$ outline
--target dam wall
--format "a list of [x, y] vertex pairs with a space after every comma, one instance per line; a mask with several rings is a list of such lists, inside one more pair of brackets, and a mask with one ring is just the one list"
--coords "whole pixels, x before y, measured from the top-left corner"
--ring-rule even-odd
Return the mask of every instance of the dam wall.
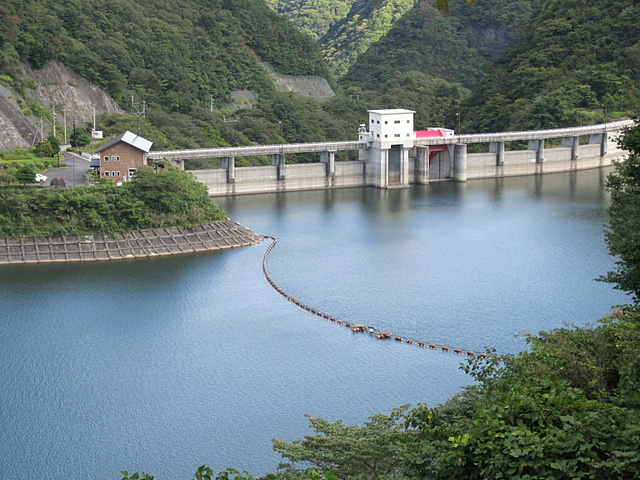
[[[335, 162], [334, 172], [328, 174], [327, 163], [285, 164], [282, 168], [283, 178], [278, 178], [278, 166], [236, 167], [234, 181], [228, 182], [228, 169], [200, 170], [191, 171], [198, 180], [208, 187], [210, 196], [220, 196], [350, 187], [370, 186], [367, 176], [368, 161], [341, 161]], [[619, 149], [614, 141], [610, 140], [606, 146], [607, 154], [601, 155], [602, 144], [590, 144], [580, 145], [575, 151], [570, 147], [561, 147], [545, 148], [541, 162], [537, 157], [537, 150], [520, 150], [504, 152], [501, 163], [498, 159], [498, 153], [467, 153], [466, 158], [466, 180], [556, 173], [611, 166], [613, 160], [623, 158], [627, 153]], [[449, 157], [449, 152], [440, 152], [429, 165], [429, 181], [439, 181], [454, 180], [453, 159]], [[409, 184], [418, 183], [416, 151], [409, 153], [408, 172]]]
[[[148, 158], [181, 161], [187, 158], [222, 158], [220, 169], [192, 171], [196, 178], [207, 186], [210, 196], [219, 196], [348, 187], [374, 186], [380, 188], [408, 188], [412, 183], [425, 184], [434, 181], [450, 180], [463, 182], [472, 179], [566, 172], [609, 166], [614, 160], [624, 158], [626, 153], [618, 148], [617, 139], [624, 129], [635, 124], [629, 119], [602, 124], [546, 130], [455, 135], [452, 130], [435, 128], [417, 132], [413, 130], [413, 111], [398, 109], [370, 110], [369, 132], [363, 123], [358, 131], [358, 139], [352, 141], [253, 146], [156, 152], [150, 153]], [[266, 155], [271, 158], [271, 166], [247, 167], [235, 167], [235, 156]], [[320, 161], [312, 163], [287, 164], [286, 158], [289, 154], [316, 152]], [[358, 160], [336, 161], [336, 151], [358, 151]]]
[[335, 162], [335, 171], [328, 175], [326, 164], [322, 163], [294, 164], [284, 165], [281, 171], [283, 178], [279, 178], [277, 166], [242, 167], [235, 167], [235, 177], [232, 182], [228, 182], [227, 169], [203, 170], [195, 170], [191, 172], [197, 179], [208, 187], [210, 196], [220, 196], [246, 194], [267, 193], [345, 187], [356, 187], [365, 186], [365, 166], [363, 161]]

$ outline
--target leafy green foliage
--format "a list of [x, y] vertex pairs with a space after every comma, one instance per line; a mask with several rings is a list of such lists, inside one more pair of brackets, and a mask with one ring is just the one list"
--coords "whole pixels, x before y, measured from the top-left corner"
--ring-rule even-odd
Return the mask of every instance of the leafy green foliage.
[[602, 320], [602, 324], [596, 328], [566, 328], [543, 332], [536, 336], [528, 336], [527, 340], [532, 346], [531, 351], [522, 354], [519, 361], [524, 369], [534, 378], [554, 377], [563, 380], [573, 387], [581, 389], [588, 398], [629, 408], [640, 409], [640, 317], [637, 309], [628, 306], [615, 309], [612, 315]]
[[640, 6], [632, 0], [617, 0], [612, 2], [596, 0], [583, 5], [566, 1], [550, 1], [534, 18], [529, 35], [523, 43], [494, 65], [474, 94], [466, 114], [474, 131], [496, 131], [562, 127], [610, 120], [636, 108], [640, 92], [640, 49], [638, 23], [640, 16]]
[[432, 408], [423, 405], [409, 412], [407, 420], [411, 435], [404, 439], [405, 474], [414, 477], [445, 479], [495, 479], [636, 478], [640, 472], [640, 455], [635, 446], [640, 439], [640, 405], [638, 391], [640, 384], [640, 326], [636, 307], [618, 309], [597, 327], [559, 329], [526, 338], [532, 348], [516, 357], [470, 359], [464, 368], [479, 382], [440, 407]]
[[310, 32], [314, 38], [318, 39], [328, 32], [331, 27], [345, 17], [349, 11], [355, 0], [265, 0], [270, 7], [290, 20], [297, 28]]
[[91, 143], [91, 137], [84, 128], [80, 127], [76, 127], [76, 128], [72, 130], [70, 137], [70, 142], [73, 147], [80, 147], [88, 145]]
[[386, 34], [404, 14], [413, 8], [418, 2], [414, 0], [355, 0], [352, 4], [348, 14], [340, 21], [334, 24], [331, 29], [319, 40], [323, 46], [324, 56], [336, 75], [340, 76], [344, 75], [352, 64], [373, 44]]
[[[514, 45], [524, 34], [528, 20], [541, 5], [542, 1], [523, 1], [489, 0], [472, 6], [462, 2], [452, 3], [449, 17], [427, 2], [420, 2], [400, 18], [386, 34], [357, 59], [340, 82], [346, 85], [355, 85], [369, 89], [376, 89], [397, 75], [409, 71], [417, 71], [452, 82], [460, 83], [469, 88], [474, 85], [488, 69], [491, 63], [501, 57], [509, 46]], [[347, 45], [336, 47], [341, 51], [345, 50]]]
[[34, 183], [35, 181], [35, 172], [30, 165], [25, 165], [18, 169], [15, 173], [15, 177], [21, 184]]
[[18, 181], [16, 177], [11, 173], [7, 171], [0, 171], [0, 185], [5, 186], [3, 187], [8, 187], [9, 185]]
[[635, 446], [640, 439], [640, 425], [636, 414], [621, 408], [587, 399], [583, 392], [548, 378], [543, 380], [511, 375], [507, 375], [482, 387], [478, 395], [471, 394], [447, 408], [432, 409], [422, 406], [410, 413], [409, 424], [415, 429], [413, 438], [406, 445], [407, 469], [411, 476], [444, 479], [508, 479], [623, 478], [635, 478], [640, 470], [640, 457]]
[[154, 480], [154, 476], [144, 473], [140, 474], [137, 472], [133, 473], [130, 477], [128, 472], [126, 471], [121, 471], [120, 474], [122, 476], [122, 480]]
[[606, 240], [610, 253], [619, 259], [616, 263], [616, 269], [600, 279], [614, 284], [614, 288], [624, 291], [633, 295], [636, 301], [640, 300], [640, 124], [636, 118], [636, 124], [632, 127], [625, 128], [619, 143], [620, 147], [630, 152], [629, 156], [625, 160], [615, 163], [615, 170], [609, 176], [607, 180], [607, 187], [611, 195], [611, 204], [609, 208], [609, 228], [606, 234]]
[[188, 228], [201, 224], [226, 218], [226, 214], [209, 200], [206, 187], [197, 181], [188, 173], [173, 167], [166, 167], [156, 174], [151, 167], [140, 167], [136, 179], [119, 187], [108, 185], [62, 189], [48, 189], [27, 190], [3, 189], [0, 193], [0, 237], [12, 237], [23, 236], [42, 237], [69, 234], [80, 235], [98, 233], [117, 235], [133, 230], [178, 226]]
[[[307, 417], [315, 435], [305, 435], [304, 440], [296, 440], [291, 443], [279, 440], [273, 440], [273, 448], [286, 459], [294, 463], [308, 464], [323, 471], [331, 473], [341, 480], [364, 478], [372, 479], [391, 478], [399, 471], [399, 459], [397, 455], [397, 447], [400, 438], [405, 436], [401, 423], [402, 416], [408, 407], [407, 405], [392, 410], [391, 415], [375, 414], [362, 427], [357, 425], [347, 426], [340, 420], [334, 423], [318, 418]], [[282, 464], [281, 469], [299, 471], [287, 464]]]

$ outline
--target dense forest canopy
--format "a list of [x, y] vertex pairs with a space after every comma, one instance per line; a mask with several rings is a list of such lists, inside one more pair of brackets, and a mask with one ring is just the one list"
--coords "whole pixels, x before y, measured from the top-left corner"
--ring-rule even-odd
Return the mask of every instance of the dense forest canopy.
[[298, 28], [311, 34], [322, 46], [324, 58], [337, 76], [343, 75], [351, 64], [373, 43], [388, 32], [404, 14], [417, 4], [421, 0], [265, 0], [268, 5], [288, 19]]
[[524, 42], [495, 64], [475, 92], [466, 113], [467, 121], [473, 131], [523, 130], [588, 124], [610, 119], [638, 108], [640, 91], [640, 4], [632, 0], [573, 2], [562, 0], [551, 0], [534, 18], [531, 33]]
[[8, 71], [17, 59], [25, 60], [38, 69], [53, 60], [59, 60], [103, 88], [120, 103], [125, 104], [131, 93], [139, 94], [148, 104], [183, 113], [200, 104], [208, 104], [211, 94], [220, 100], [227, 99], [232, 89], [252, 89], [258, 92], [272, 90], [273, 86], [266, 73], [258, 64], [256, 56], [270, 63], [282, 74], [319, 75], [330, 79], [328, 70], [322, 61], [320, 49], [309, 37], [299, 32], [284, 19], [275, 14], [260, 0], [183, 0], [179, 2], [146, 0], [135, 2], [124, 0], [47, 0], [43, 1], [25, 0], [18, 2], [1, 0], [0, 7], [4, 28], [0, 33], [0, 65]]
[[325, 35], [331, 27], [346, 17], [356, 0], [264, 0], [270, 7], [290, 20], [295, 27], [310, 32], [314, 38], [318, 39]]
[[319, 39], [323, 48], [324, 58], [337, 76], [341, 76], [345, 74], [350, 66], [356, 62], [361, 54], [382, 37], [409, 11], [419, 3], [417, 0], [356, 0], [345, 18], [333, 25], [329, 31]]
[[543, 0], [523, 1], [490, 0], [471, 5], [462, 0], [458, 0], [450, 3], [450, 14], [446, 14], [428, 2], [420, 2], [394, 24], [388, 33], [359, 58], [342, 79], [343, 83], [376, 88], [400, 72], [417, 71], [452, 82], [460, 83], [469, 88], [473, 87], [494, 61], [502, 57], [507, 48], [517, 44], [526, 34], [529, 22], [534, 14], [543, 6]]

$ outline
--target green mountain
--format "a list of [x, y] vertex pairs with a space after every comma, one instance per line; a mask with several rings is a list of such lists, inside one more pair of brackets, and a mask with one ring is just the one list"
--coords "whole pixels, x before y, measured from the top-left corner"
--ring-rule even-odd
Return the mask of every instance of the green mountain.
[[417, 4], [417, 0], [356, 0], [345, 18], [335, 24], [331, 28], [320, 40], [324, 53], [324, 57], [336, 75], [343, 76], [349, 68], [359, 57], [365, 51], [387, 33], [402, 16]]
[[325, 59], [336, 75], [343, 75], [352, 63], [373, 43], [386, 34], [396, 21], [417, 4], [419, 0], [265, 0], [268, 5], [288, 19], [298, 28], [309, 33], [316, 38], [322, 47]]
[[593, 123], [627, 115], [640, 107], [640, 4], [633, 0], [593, 0], [589, 2], [576, 2], [568, 0], [550, 0], [533, 20], [530, 34], [523, 43], [494, 65], [474, 94], [466, 113], [469, 128], [475, 131], [492, 131], [549, 128]]
[[533, 15], [542, 5], [545, 0], [487, 0], [471, 5], [462, 0], [450, 2], [450, 14], [447, 15], [428, 2], [420, 2], [393, 25], [386, 35], [372, 45], [351, 67], [342, 80], [344, 84], [355, 85], [365, 88], [378, 88], [386, 82], [402, 73], [416, 71], [449, 81], [463, 84], [467, 88], [473, 87], [488, 70], [492, 63], [500, 58], [509, 47], [517, 44], [526, 35], [527, 27]]
[[160, 105], [172, 111], [187, 112], [200, 102], [208, 103], [211, 95], [221, 100], [228, 99], [232, 90], [251, 89], [260, 92], [274, 89], [266, 72], [258, 64], [258, 58], [270, 63], [281, 74], [330, 76], [316, 44], [266, 7], [262, 0], [142, 0], [135, 2], [126, 0], [0, 0], [0, 13], [3, 27], [0, 31], [0, 66], [9, 73], [18, 59], [26, 61], [37, 69], [57, 59], [109, 92], [112, 97], [124, 104], [132, 93], [139, 95], [150, 105]]
[[[0, 88], [10, 88], [19, 108], [38, 125], [41, 117], [50, 128], [52, 101], [34, 97], [33, 90], [40, 86], [28, 72], [56, 63], [61, 63], [102, 89], [126, 111], [134, 114], [133, 99], [139, 106], [145, 103], [144, 118], [109, 114], [98, 106], [98, 128], [109, 134], [128, 129], [135, 131], [140, 120], [140, 131], [153, 140], [156, 148], [197, 147], [265, 142], [300, 141], [327, 135], [323, 129], [334, 130], [332, 125], [321, 123], [320, 132], [310, 132], [288, 120], [283, 104], [305, 107], [306, 99], [278, 92], [270, 70], [262, 66], [265, 61], [280, 75], [319, 76], [336, 85], [316, 43], [266, 6], [263, 0], [16, 0], [0, 0]], [[247, 108], [233, 112], [232, 92], [250, 90], [260, 99], [258, 108]], [[343, 136], [351, 137], [345, 127]], [[74, 86], [59, 84], [60, 89]]]
[[316, 39], [323, 37], [329, 30], [334, 25], [346, 17], [356, 0], [265, 0], [268, 6], [291, 21], [294, 26], [309, 33]]

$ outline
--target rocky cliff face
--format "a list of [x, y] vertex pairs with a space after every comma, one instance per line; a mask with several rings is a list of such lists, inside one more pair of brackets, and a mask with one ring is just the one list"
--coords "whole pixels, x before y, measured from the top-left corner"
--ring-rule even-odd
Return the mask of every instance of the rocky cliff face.
[[[93, 104], [97, 115], [108, 113], [125, 113], [106, 93], [58, 62], [54, 62], [39, 70], [34, 70], [23, 64], [24, 75], [33, 81], [35, 87], [25, 91], [24, 97], [12, 89], [0, 86], [0, 150], [10, 150], [17, 147], [27, 147], [47, 136], [53, 131], [53, 106], [57, 112], [56, 128], [60, 133], [64, 126], [65, 117], [69, 133], [75, 120], [76, 126], [83, 126], [93, 121]], [[51, 112], [46, 118], [39, 119], [26, 108], [27, 98], [31, 99]]]

